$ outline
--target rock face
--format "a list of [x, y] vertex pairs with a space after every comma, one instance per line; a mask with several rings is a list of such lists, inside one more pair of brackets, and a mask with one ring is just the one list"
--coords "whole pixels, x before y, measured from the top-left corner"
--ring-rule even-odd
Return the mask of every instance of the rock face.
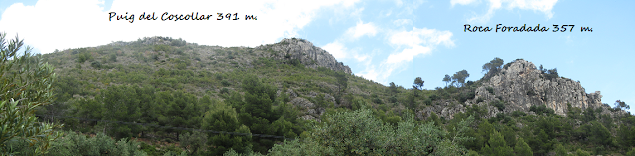
[[351, 69], [347, 66], [342, 63], [337, 61], [331, 54], [324, 50], [303, 39], [291, 39], [285, 38], [280, 42], [272, 45], [260, 46], [256, 48], [266, 50], [270, 48], [272, 51], [276, 51], [279, 53], [273, 53], [268, 56], [278, 60], [291, 60], [296, 59], [306, 66], [311, 68], [324, 67], [336, 71], [342, 71], [348, 74], [352, 73]]
[[[505, 108], [502, 112], [509, 113], [518, 110], [528, 112], [531, 106], [545, 105], [554, 110], [556, 114], [566, 116], [568, 102], [573, 107], [585, 109], [591, 107], [598, 107], [602, 106], [601, 97], [599, 90], [594, 93], [587, 94], [584, 89], [579, 83], [567, 78], [555, 78], [551, 80], [546, 79], [544, 74], [532, 63], [521, 59], [515, 61], [508, 66], [502, 69], [499, 73], [492, 77], [476, 90], [474, 99], [466, 101], [466, 105], [476, 104], [477, 99], [482, 98], [483, 102], [478, 103], [478, 105], [483, 105], [496, 100], [502, 100], [506, 102]], [[500, 112], [490, 105], [490, 117], [495, 115]]]
[[[290, 101], [294, 106], [298, 107], [302, 110], [307, 110], [305, 116], [300, 118], [307, 119], [320, 119], [318, 118], [326, 112], [327, 111], [323, 108], [317, 108], [315, 104], [314, 104], [308, 100], [300, 97], [297, 97]], [[307, 117], [307, 116], [311, 116], [312, 117]]]

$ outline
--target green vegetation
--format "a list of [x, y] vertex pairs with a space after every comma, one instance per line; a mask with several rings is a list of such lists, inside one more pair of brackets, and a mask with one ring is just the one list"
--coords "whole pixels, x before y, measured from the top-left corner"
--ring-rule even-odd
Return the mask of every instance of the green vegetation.
[[[68, 155], [76, 153], [80, 155], [364, 155], [547, 155], [551, 153], [558, 155], [633, 155], [635, 146], [635, 118], [629, 114], [611, 116], [601, 108], [587, 108], [567, 107], [566, 116], [556, 115], [553, 110], [544, 105], [531, 107], [529, 112], [520, 111], [506, 112], [511, 104], [503, 100], [489, 101], [482, 97], [476, 98], [475, 92], [489, 77], [474, 81], [465, 81], [470, 76], [465, 69], [444, 77], [445, 87], [428, 90], [423, 88], [424, 82], [420, 77], [414, 78], [412, 89], [391, 83], [387, 86], [352, 75], [322, 67], [311, 68], [311, 62], [305, 64], [290, 55], [285, 56], [268, 45], [257, 48], [228, 48], [190, 44], [181, 39], [161, 38], [146, 39], [133, 42], [112, 44], [91, 48], [68, 49], [40, 56], [43, 62], [48, 62], [56, 68], [30, 68], [45, 71], [33, 73], [56, 73], [55, 81], [46, 77], [30, 77], [44, 80], [30, 88], [17, 78], [2, 76], [6, 83], [4, 92], [27, 86], [23, 92], [13, 92], [3, 95], [3, 115], [12, 115], [11, 111], [30, 107], [11, 107], [9, 97], [26, 96], [41, 96], [50, 105], [43, 104], [33, 108], [28, 118], [35, 127], [53, 122], [64, 127], [48, 125], [46, 133], [50, 135], [36, 141], [31, 147], [28, 142], [41, 136], [14, 135], [14, 139], [4, 139], [3, 148], [5, 153], [33, 155]], [[491, 77], [510, 65], [501, 68], [504, 60], [496, 58], [482, 67]], [[423, 111], [444, 108], [463, 107], [465, 111], [449, 115], [440, 111]], [[617, 101], [609, 112], [618, 112], [629, 107], [621, 101]], [[18, 68], [3, 64], [1, 70], [9, 76]], [[555, 67], [552, 72], [547, 69], [543, 75], [558, 76]], [[31, 89], [54, 94], [32, 94]], [[277, 59], [263, 56], [280, 54], [282, 59]], [[157, 39], [162, 40], [164, 44], [147, 44]], [[263, 135], [281, 136], [292, 140], [262, 136]], [[491, 117], [491, 109], [497, 109], [499, 113]], [[485, 89], [494, 96], [495, 90], [491, 87]], [[27, 105], [29, 100], [21, 100], [19, 105]], [[23, 59], [4, 60], [8, 62], [18, 62]], [[475, 101], [483, 105], [468, 104]], [[523, 93], [531, 96], [537, 93]]]
[[30, 47], [26, 47], [23, 53], [19, 52], [25, 42], [17, 37], [7, 43], [6, 37], [6, 33], [0, 33], [0, 120], [0, 152], [4, 155], [22, 154], [20, 150], [15, 150], [13, 145], [21, 142], [25, 142], [32, 146], [37, 145], [35, 149], [28, 151], [34, 154], [40, 154], [45, 153], [51, 146], [49, 144], [59, 137], [60, 133], [52, 130], [60, 125], [55, 124], [37, 122], [35, 115], [36, 109], [47, 106], [51, 104], [53, 88], [51, 86], [56, 76], [53, 72], [53, 67], [42, 62], [40, 55], [36, 56], [32, 55]]

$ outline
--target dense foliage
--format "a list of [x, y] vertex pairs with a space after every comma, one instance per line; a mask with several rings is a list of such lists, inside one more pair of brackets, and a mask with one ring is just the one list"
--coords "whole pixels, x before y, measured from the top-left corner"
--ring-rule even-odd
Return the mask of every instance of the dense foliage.
[[49, 143], [57, 138], [60, 134], [52, 130], [60, 125], [38, 122], [35, 116], [35, 110], [40, 107], [49, 105], [52, 100], [52, 84], [56, 76], [53, 72], [53, 67], [41, 61], [41, 57], [31, 55], [31, 47], [27, 47], [20, 55], [20, 50], [25, 42], [17, 37], [7, 44], [6, 33], [0, 33], [0, 134], [0, 152], [2, 155], [13, 154], [20, 154], [20, 150], [15, 150], [9, 145], [22, 141], [29, 143], [31, 145], [38, 144], [37, 148], [31, 151], [35, 154], [43, 154], [50, 147]]

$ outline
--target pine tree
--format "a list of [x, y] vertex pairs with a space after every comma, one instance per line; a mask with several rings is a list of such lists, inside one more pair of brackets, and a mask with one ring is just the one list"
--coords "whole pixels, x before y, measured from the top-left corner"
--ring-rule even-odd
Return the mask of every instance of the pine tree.
[[558, 143], [559, 144], [556, 144], [554, 148], [555, 150], [556, 156], [567, 156], [567, 151], [564, 147], [563, 145]]
[[488, 142], [490, 146], [491, 151], [490, 151], [492, 155], [501, 156], [508, 155], [512, 155], [512, 151], [511, 147], [507, 146], [507, 145], [503, 137], [498, 131], [494, 131], [494, 133], [490, 136], [490, 140]]
[[532, 156], [533, 154], [532, 150], [526, 142], [524, 142], [523, 138], [519, 138], [517, 142], [515, 148], [514, 146], [514, 150], [517, 156]]

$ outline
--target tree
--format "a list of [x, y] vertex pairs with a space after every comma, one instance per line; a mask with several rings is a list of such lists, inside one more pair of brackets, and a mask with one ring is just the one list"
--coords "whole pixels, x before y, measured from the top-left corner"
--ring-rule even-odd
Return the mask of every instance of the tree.
[[448, 84], [449, 83], [453, 80], [452, 79], [449, 75], [446, 74], [442, 81], [445, 82], [446, 82], [446, 88]]
[[451, 77], [452, 81], [457, 83], [456, 86], [458, 87], [462, 87], [465, 82], [466, 78], [469, 77], [469, 73], [465, 70], [462, 70], [457, 72]]
[[416, 79], [415, 77], [413, 88], [420, 90], [424, 89], [422, 88], [424, 85], [424, 81], [420, 78], [422, 77], [417, 77]]
[[491, 71], [493, 72], [490, 72], [493, 73], [498, 72], [501, 68], [501, 67], [504, 63], [505, 62], [501, 59], [497, 57], [482, 66], [483, 70], [483, 72], [488, 73]]
[[619, 100], [617, 100], [614, 104], [614, 109], [617, 110], [623, 110], [624, 108], [626, 109], [630, 109], [630, 106], [624, 103], [626, 102]]
[[348, 80], [346, 76], [346, 73], [339, 71], [341, 72], [336, 72], [335, 74], [337, 81], [338, 88], [338, 92], [341, 96], [341, 92], [345, 91], [345, 90], [347, 87], [347, 82]]
[[521, 156], [532, 156], [533, 154], [530, 147], [529, 146], [526, 142], [524, 142], [523, 138], [519, 138], [517, 142], [515, 147], [514, 148], [515, 153], [516, 151], [516, 155]]
[[489, 143], [490, 151], [485, 151], [483, 152], [488, 152], [492, 154], [493, 155], [499, 156], [506, 155], [512, 155], [512, 151], [511, 147], [507, 146], [507, 145], [503, 137], [500, 133], [495, 130], [494, 131], [494, 132], [491, 136], [490, 134], [490, 138], [488, 142]]
[[567, 151], [564, 147], [563, 145], [558, 143], [559, 144], [556, 144], [554, 148], [556, 155], [557, 156], [567, 156]]
[[[208, 130], [221, 131], [225, 131], [229, 132], [233, 131], [243, 133], [250, 133], [249, 128], [244, 125], [241, 125], [238, 119], [238, 115], [235, 109], [231, 106], [227, 105], [223, 102], [218, 102], [212, 107], [214, 108], [206, 112], [203, 118], [202, 128]], [[223, 153], [231, 148], [238, 151], [242, 153], [251, 146], [250, 139], [251, 141], [251, 136], [232, 136], [228, 134], [215, 134], [210, 136], [210, 139], [207, 141], [216, 148], [210, 147], [208, 150], [210, 154], [217, 155]]]
[[394, 82], [392, 82], [388, 85], [391, 85], [389, 86], [389, 90], [391, 94], [391, 95], [395, 95], [393, 94], [398, 93], [398, 88]]
[[37, 143], [41, 145], [36, 152], [46, 152], [50, 146], [48, 144], [59, 137], [60, 133], [53, 131], [53, 128], [61, 127], [61, 125], [37, 122], [37, 118], [34, 113], [38, 107], [50, 105], [53, 100], [53, 89], [52, 85], [55, 79], [54, 68], [47, 63], [43, 63], [41, 56], [35, 56], [30, 53], [32, 48], [27, 46], [23, 54], [19, 55], [18, 52], [25, 43], [17, 37], [7, 43], [5, 39], [7, 33], [0, 33], [0, 110], [0, 151], [5, 155], [10, 155], [9, 150], [6, 145], [10, 143], [25, 140], [32, 145]]

